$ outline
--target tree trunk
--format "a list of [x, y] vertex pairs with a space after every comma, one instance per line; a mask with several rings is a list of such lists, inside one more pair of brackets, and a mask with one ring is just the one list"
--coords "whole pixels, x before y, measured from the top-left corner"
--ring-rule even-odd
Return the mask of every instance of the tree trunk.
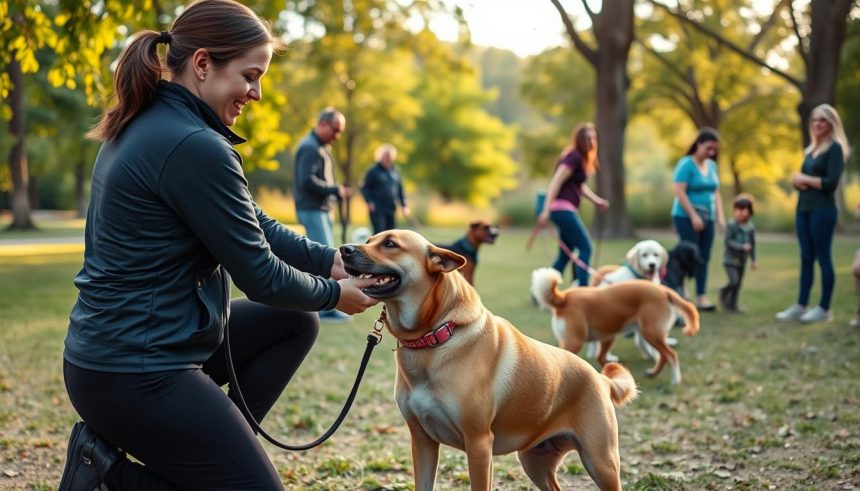
[[599, 139], [599, 157], [601, 169], [598, 173], [598, 194], [609, 200], [611, 205], [606, 212], [595, 214], [596, 221], [594, 225], [599, 237], [632, 237], [634, 232], [627, 213], [625, 186], [625, 173], [623, 157], [624, 152], [625, 132], [627, 121], [627, 103], [626, 99], [627, 85], [626, 62], [626, 51], [623, 57], [612, 58], [604, 56], [596, 68], [596, 84], [597, 114], [595, 123]]
[[729, 160], [730, 171], [732, 178], [733, 192], [733, 196], [737, 196], [739, 194], [743, 192], [742, 182], [740, 178], [740, 174], [736, 160], [733, 155]]
[[28, 193], [28, 170], [25, 143], [26, 131], [24, 119], [24, 97], [23, 76], [20, 66], [12, 53], [12, 61], [6, 66], [12, 86], [8, 98], [12, 114], [9, 124], [10, 133], [14, 142], [9, 152], [9, 163], [12, 185], [11, 206], [13, 219], [8, 229], [20, 230], [36, 228], [33, 223], [30, 203]]
[[839, 70], [841, 50], [845, 40], [847, 17], [854, 0], [811, 0], [811, 23], [808, 38], [808, 52], [805, 58], [805, 78], [802, 93], [802, 100], [797, 109], [801, 119], [802, 140], [804, 148], [809, 145], [810, 140], [808, 131], [810, 114], [813, 108], [824, 102], [836, 106], [836, 83]]
[[35, 175], [29, 175], [27, 186], [28, 190], [28, 197], [31, 209], [36, 210], [40, 209], [41, 207], [38, 190], [38, 177]]
[[600, 15], [592, 15], [594, 36], [599, 44], [595, 58], [597, 113], [595, 122], [599, 140], [599, 154], [602, 170], [598, 175], [598, 194], [609, 200], [611, 205], [606, 212], [596, 214], [599, 237], [632, 237], [634, 233], [627, 211], [625, 184], [624, 152], [627, 117], [627, 92], [629, 85], [627, 66], [629, 51], [633, 38], [634, 21], [633, 0], [603, 0]]

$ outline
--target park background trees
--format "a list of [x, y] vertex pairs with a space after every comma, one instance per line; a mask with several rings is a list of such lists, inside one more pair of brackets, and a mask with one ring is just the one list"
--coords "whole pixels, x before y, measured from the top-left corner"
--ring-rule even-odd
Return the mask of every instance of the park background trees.
[[[276, 57], [264, 82], [264, 101], [251, 105], [235, 129], [253, 142], [240, 147], [252, 185], [290, 190], [293, 146], [311, 129], [319, 109], [332, 104], [346, 113], [349, 130], [333, 148], [339, 180], [357, 186], [379, 143], [396, 144], [406, 182], [414, 193], [494, 211], [545, 184], [559, 152], [577, 121], [594, 120], [601, 135], [601, 169], [596, 178], [596, 189], [612, 201], [610, 212], [593, 223], [607, 236], [630, 235], [634, 224], [656, 223], [642, 213], [658, 215], [671, 195], [671, 167], [700, 125], [717, 127], [724, 140], [719, 161], [724, 187], [732, 193], [746, 190], [773, 202], [785, 214], [792, 196], [785, 177], [799, 165], [808, 110], [822, 101], [838, 106], [855, 147], [860, 139], [860, 87], [858, 2], [854, 0], [682, 0], [544, 1], [558, 11], [558, 25], [546, 27], [565, 33], [570, 43], [524, 59], [507, 51], [471, 45], [468, 26], [456, 1], [422, 0], [392, 2], [383, 0], [317, 1], [248, 0], [247, 4], [272, 22], [291, 47]], [[130, 2], [66, 2], [13, 0], [0, 5], [0, 91], [5, 131], [0, 131], [0, 207], [12, 210], [12, 228], [32, 227], [32, 207], [84, 208], [88, 174], [98, 145], [81, 138], [110, 94], [111, 66], [127, 36], [144, 28], [165, 29], [184, 3], [173, 0], [137, 0]], [[442, 42], [430, 27], [434, 16], [447, 16], [459, 25], [459, 39]]]

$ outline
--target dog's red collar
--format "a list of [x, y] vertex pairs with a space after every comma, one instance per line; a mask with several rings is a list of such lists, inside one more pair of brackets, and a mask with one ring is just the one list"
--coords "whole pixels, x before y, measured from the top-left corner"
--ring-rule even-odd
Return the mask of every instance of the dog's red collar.
[[453, 336], [454, 330], [457, 326], [453, 321], [448, 321], [436, 330], [432, 331], [417, 339], [413, 340], [397, 339], [399, 346], [408, 348], [417, 349], [436, 346], [442, 344], [448, 340]]

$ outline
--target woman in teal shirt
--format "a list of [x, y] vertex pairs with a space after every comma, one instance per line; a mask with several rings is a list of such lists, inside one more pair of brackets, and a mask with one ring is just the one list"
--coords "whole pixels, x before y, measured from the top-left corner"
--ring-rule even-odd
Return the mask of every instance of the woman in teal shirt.
[[[800, 171], [791, 177], [791, 185], [799, 191], [796, 215], [796, 230], [801, 256], [800, 285], [797, 303], [776, 314], [778, 320], [799, 320], [803, 322], [831, 321], [830, 303], [835, 283], [835, 277], [832, 260], [832, 242], [838, 215], [835, 200], [835, 193], [850, 151], [840, 117], [834, 108], [826, 103], [812, 109], [809, 130], [811, 143], [804, 151], [805, 157]], [[815, 307], [807, 308], [814, 277], [814, 265], [817, 260], [820, 268], [822, 284], [820, 301]]]
[[696, 304], [699, 310], [712, 311], [716, 306], [706, 298], [708, 266], [715, 233], [715, 222], [721, 232], [725, 226], [725, 221], [719, 189], [719, 174], [714, 160], [719, 148], [719, 136], [715, 129], [702, 128], [685, 155], [676, 164], [673, 177], [675, 196], [671, 212], [673, 223], [681, 241], [689, 241], [698, 245], [704, 264], [699, 267], [695, 275], [697, 300]]

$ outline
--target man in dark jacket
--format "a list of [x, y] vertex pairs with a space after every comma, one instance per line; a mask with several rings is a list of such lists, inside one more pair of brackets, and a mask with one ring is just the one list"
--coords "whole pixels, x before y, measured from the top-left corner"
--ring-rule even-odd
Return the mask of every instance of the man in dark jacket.
[[405, 217], [411, 213], [406, 203], [400, 172], [394, 167], [397, 151], [392, 144], [383, 144], [376, 151], [375, 156], [377, 163], [369, 169], [365, 176], [361, 192], [368, 206], [371, 222], [375, 233], [396, 228], [395, 217], [398, 202]]
[[[346, 126], [345, 116], [334, 108], [329, 107], [322, 110], [315, 127], [300, 143], [296, 151], [294, 166], [295, 171], [294, 192], [297, 217], [300, 223], [305, 228], [306, 236], [312, 241], [334, 247], [331, 214], [332, 201], [345, 199], [352, 193], [347, 186], [337, 184], [334, 179], [333, 162], [327, 147], [339, 138]], [[320, 317], [332, 320], [348, 320], [349, 316], [336, 310], [320, 311]]]
[[344, 199], [351, 194], [347, 186], [337, 184], [334, 179], [333, 164], [328, 148], [330, 144], [338, 139], [345, 129], [346, 123], [344, 115], [333, 108], [325, 108], [319, 115], [317, 124], [311, 132], [302, 140], [297, 148], [294, 165], [295, 172], [294, 187], [295, 203], [298, 221], [304, 226], [308, 239], [333, 247], [334, 243], [330, 213], [332, 201], [336, 199]]

